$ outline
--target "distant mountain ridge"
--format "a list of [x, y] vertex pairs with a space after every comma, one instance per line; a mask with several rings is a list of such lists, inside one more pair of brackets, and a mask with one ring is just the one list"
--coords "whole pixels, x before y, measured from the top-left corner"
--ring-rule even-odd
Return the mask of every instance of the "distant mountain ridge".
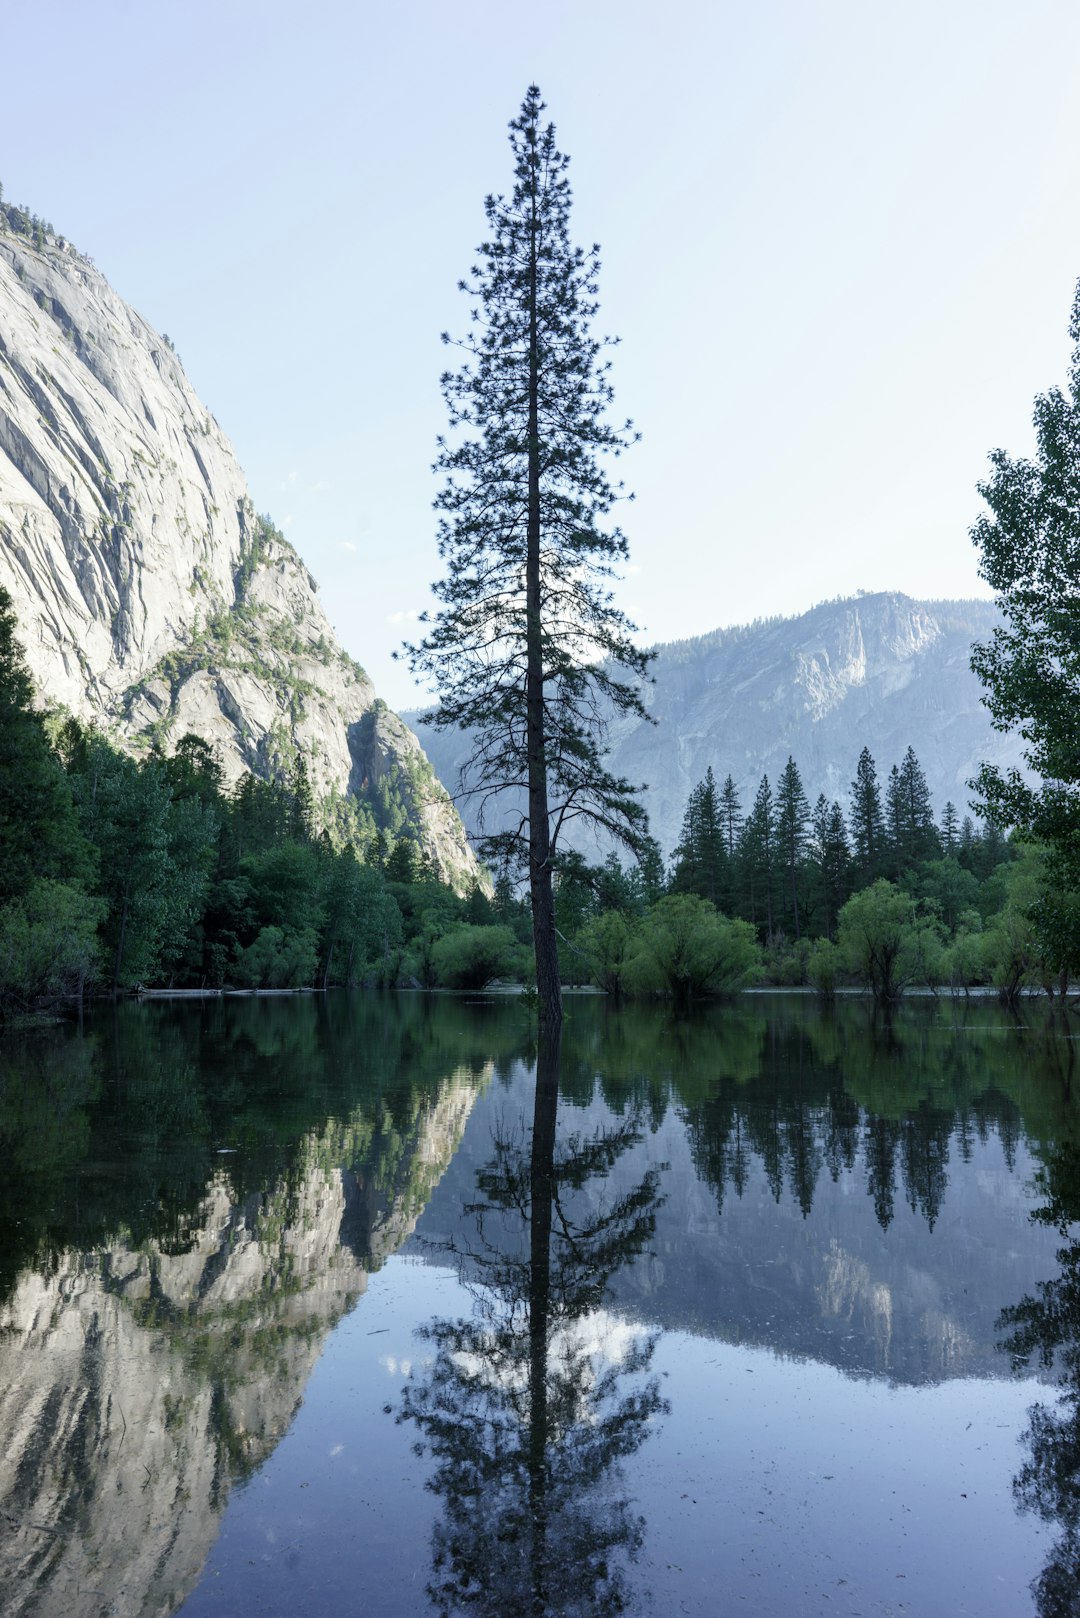
[[218, 747], [228, 781], [247, 771], [281, 778], [302, 754], [313, 787], [341, 830], [407, 827], [444, 877], [467, 887], [479, 872], [459, 821], [411, 733], [377, 696], [367, 675], [338, 645], [306, 566], [270, 522], [257, 516], [230, 442], [192, 389], [172, 345], [121, 299], [91, 262], [27, 211], [0, 202], [0, 583], [12, 596], [28, 664], [43, 701], [97, 722], [134, 752], [156, 740], [167, 748], [190, 730]]
[[[948, 800], [965, 814], [971, 794], [966, 784], [983, 760], [1023, 768], [1020, 739], [994, 731], [969, 662], [971, 643], [986, 638], [1000, 619], [995, 603], [986, 601], [918, 601], [897, 592], [879, 592], [821, 603], [797, 617], [768, 619], [658, 646], [645, 702], [654, 725], [632, 717], [611, 723], [609, 767], [646, 789], [643, 795], [654, 835], [669, 856], [678, 838], [688, 795], [711, 766], [719, 783], [731, 773], [747, 810], [764, 774], [775, 784], [789, 756], [796, 758], [811, 803], [821, 792], [846, 808], [861, 747], [869, 747], [882, 782], [911, 745], [924, 770], [938, 817]], [[418, 714], [406, 714], [447, 790], [456, 794], [460, 766], [470, 756], [467, 737], [438, 733]], [[458, 803], [471, 834], [476, 829], [468, 798]]]

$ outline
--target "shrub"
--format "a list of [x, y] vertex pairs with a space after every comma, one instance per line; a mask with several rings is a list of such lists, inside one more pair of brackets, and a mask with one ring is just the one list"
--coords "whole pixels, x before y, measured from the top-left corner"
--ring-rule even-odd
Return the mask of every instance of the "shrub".
[[448, 932], [432, 946], [432, 957], [438, 984], [453, 989], [480, 989], [498, 977], [521, 978], [523, 967], [522, 952], [508, 926], [461, 925]]

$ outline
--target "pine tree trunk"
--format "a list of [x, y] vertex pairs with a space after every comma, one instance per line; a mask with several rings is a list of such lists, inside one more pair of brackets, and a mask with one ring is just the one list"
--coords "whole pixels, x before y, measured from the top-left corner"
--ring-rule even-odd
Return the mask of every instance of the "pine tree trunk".
[[542, 630], [539, 405], [539, 357], [537, 291], [538, 219], [534, 180], [530, 228], [529, 301], [528, 499], [526, 573], [526, 704], [529, 831], [529, 874], [540, 1030], [556, 1031], [561, 1027], [562, 1010], [552, 877], [545, 735], [545, 701]]

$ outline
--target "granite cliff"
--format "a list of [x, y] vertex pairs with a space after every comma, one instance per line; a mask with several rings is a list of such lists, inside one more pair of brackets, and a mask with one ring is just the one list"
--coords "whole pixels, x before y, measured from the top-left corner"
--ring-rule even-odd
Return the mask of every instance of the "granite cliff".
[[0, 203], [0, 583], [12, 595], [29, 666], [43, 701], [100, 724], [132, 750], [194, 731], [218, 747], [227, 779], [284, 772], [301, 753], [327, 817], [342, 832], [403, 817], [444, 877], [462, 887], [478, 872], [457, 815], [410, 731], [378, 699], [366, 674], [338, 645], [306, 566], [268, 520], [257, 516], [229, 440], [195, 393], [171, 344], [124, 302], [87, 257], [24, 211]]

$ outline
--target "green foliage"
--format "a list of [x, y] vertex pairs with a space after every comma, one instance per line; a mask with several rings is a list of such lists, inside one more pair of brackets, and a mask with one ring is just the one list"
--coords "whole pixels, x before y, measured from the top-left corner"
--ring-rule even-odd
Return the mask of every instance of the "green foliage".
[[465, 924], [456, 927], [434, 942], [431, 953], [437, 982], [442, 987], [462, 990], [479, 990], [497, 978], [521, 979], [525, 964], [522, 951], [510, 929], [502, 925], [482, 926]]
[[618, 997], [625, 991], [629, 983], [631, 963], [637, 946], [637, 928], [621, 910], [606, 910], [590, 918], [578, 933], [575, 943], [586, 963], [592, 983], [610, 995]]
[[[986, 643], [973, 648], [972, 665], [986, 687], [986, 700], [997, 728], [1024, 736], [1026, 758], [1042, 783], [1032, 787], [1018, 772], [984, 766], [975, 783], [993, 819], [1020, 829], [1048, 846], [1058, 892], [1080, 892], [1080, 291], [1078, 285], [1069, 328], [1073, 348], [1067, 392], [1055, 387], [1035, 400], [1036, 455], [1032, 460], [1012, 459], [1002, 449], [991, 452], [991, 476], [978, 487], [989, 509], [972, 527], [972, 537], [981, 554], [980, 573], [996, 591], [1006, 621]], [[1080, 951], [1071, 925], [1045, 927], [1045, 941], [1055, 940], [1061, 966], [1073, 965]]]
[[915, 971], [920, 943], [913, 901], [884, 878], [849, 898], [840, 913], [838, 925], [838, 946], [846, 967], [858, 980], [870, 988], [879, 1003], [889, 1003], [896, 1000]]
[[842, 962], [841, 952], [829, 938], [821, 937], [813, 941], [807, 963], [807, 979], [823, 1000], [829, 1001], [834, 1000]]
[[709, 902], [693, 894], [667, 896], [651, 906], [640, 928], [638, 949], [627, 977], [635, 992], [665, 992], [681, 1006], [710, 994], [735, 991], [752, 982], [759, 969], [760, 957], [753, 929], [748, 923], [723, 917]]
[[36, 878], [22, 895], [0, 906], [0, 1017], [81, 997], [87, 980], [94, 976], [98, 953], [96, 929], [104, 907], [101, 902], [87, 896], [81, 889], [46, 878]]
[[261, 928], [251, 944], [237, 950], [232, 966], [232, 976], [239, 987], [276, 989], [310, 986], [314, 980], [318, 963], [318, 936], [314, 928], [281, 927], [269, 925]]
[[68, 781], [50, 745], [43, 717], [32, 709], [33, 689], [16, 636], [16, 626], [9, 595], [0, 587], [0, 903], [25, 894], [37, 877], [66, 882], [87, 882], [92, 874], [92, 854], [80, 832]]

